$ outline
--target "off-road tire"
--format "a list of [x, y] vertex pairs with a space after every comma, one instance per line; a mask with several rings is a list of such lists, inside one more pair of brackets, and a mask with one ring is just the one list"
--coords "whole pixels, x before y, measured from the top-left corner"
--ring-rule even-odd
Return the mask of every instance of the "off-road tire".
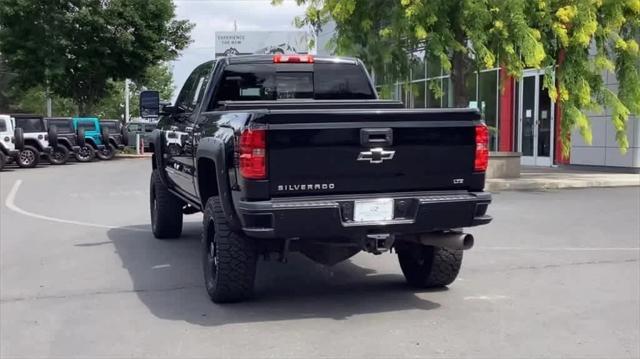
[[175, 239], [181, 236], [183, 224], [183, 211], [184, 203], [167, 189], [166, 185], [161, 181], [159, 172], [155, 170], [151, 173], [150, 188], [150, 210], [152, 230], [156, 239]]
[[113, 145], [109, 143], [110, 144], [105, 144], [105, 146], [102, 150], [98, 150], [97, 152], [97, 156], [102, 160], [110, 160], [114, 158], [116, 153], [116, 149]]
[[2, 170], [7, 162], [7, 157], [0, 149], [0, 171]]
[[417, 244], [411, 243], [404, 243], [396, 247], [399, 261], [402, 271], [408, 283], [412, 286], [420, 288], [430, 288], [446, 286], [452, 283], [456, 278], [461, 267], [463, 256], [463, 251]]
[[252, 239], [241, 233], [235, 232], [231, 229], [223, 210], [219, 197], [210, 197], [206, 204], [203, 217], [202, 254], [205, 288], [212, 301], [216, 303], [225, 303], [241, 301], [252, 297], [257, 265], [257, 253], [255, 243]]
[[[52, 148], [52, 152], [49, 155], [49, 162], [54, 165], [61, 165], [66, 164], [68, 160], [70, 155], [70, 151], [64, 146], [63, 145], [59, 145], [57, 146]], [[56, 152], [60, 153], [58, 154], [60, 155], [56, 155]]]
[[[85, 144], [74, 154], [77, 161], [80, 162], [91, 162], [95, 157], [95, 151], [93, 147], [87, 144]], [[82, 155], [81, 150], [85, 155], [86, 153], [86, 157]]]
[[[39, 162], [40, 158], [40, 152], [34, 147], [29, 145], [25, 145], [17, 156], [16, 161], [19, 167], [24, 168], [33, 168], [37, 166]], [[27, 156], [30, 159], [27, 162]], [[30, 151], [31, 155], [28, 154]]]

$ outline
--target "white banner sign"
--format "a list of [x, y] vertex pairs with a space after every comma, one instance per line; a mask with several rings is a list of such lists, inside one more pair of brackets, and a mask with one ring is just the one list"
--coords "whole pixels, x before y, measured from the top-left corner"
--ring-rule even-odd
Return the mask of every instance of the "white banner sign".
[[309, 35], [303, 31], [243, 31], [241, 32], [216, 32], [215, 39], [215, 53], [216, 57], [237, 55], [260, 54], [277, 54], [275, 53], [290, 54], [295, 53], [304, 54], [308, 53]]

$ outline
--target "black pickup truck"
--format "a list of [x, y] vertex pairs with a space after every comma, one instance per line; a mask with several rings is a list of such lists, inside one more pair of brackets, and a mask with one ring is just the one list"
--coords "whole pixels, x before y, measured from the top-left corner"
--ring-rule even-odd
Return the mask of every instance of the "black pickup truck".
[[158, 127], [153, 134], [153, 170], [150, 183], [150, 208], [153, 233], [159, 240], [181, 236], [183, 215], [203, 211], [202, 258], [206, 290], [214, 302], [241, 301], [252, 294], [258, 257], [286, 260], [288, 252], [297, 251], [320, 263], [331, 265], [364, 251], [375, 254], [395, 250], [408, 284], [419, 287], [445, 286], [454, 281], [460, 269], [463, 250], [473, 247], [474, 238], [461, 228], [487, 224], [493, 219], [486, 214], [492, 195], [483, 191], [488, 160], [488, 130], [477, 110], [469, 109], [405, 109], [400, 102], [379, 100], [365, 68], [357, 59], [276, 54], [222, 58], [197, 67], [187, 80], [173, 105], [158, 109], [158, 102], [145, 99], [150, 111], [161, 112]]

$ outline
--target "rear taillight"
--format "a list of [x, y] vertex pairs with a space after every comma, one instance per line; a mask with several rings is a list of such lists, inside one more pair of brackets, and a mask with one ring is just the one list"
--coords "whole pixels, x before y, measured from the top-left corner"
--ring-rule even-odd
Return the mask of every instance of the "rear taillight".
[[489, 131], [487, 126], [483, 124], [475, 126], [475, 135], [476, 147], [475, 152], [474, 171], [479, 172], [485, 172], [488, 166], [489, 156], [489, 150], [488, 146], [489, 142]]
[[241, 175], [246, 179], [253, 179], [257, 180], [266, 178], [266, 130], [255, 129], [251, 130], [247, 129], [241, 133], [239, 143], [239, 166]]

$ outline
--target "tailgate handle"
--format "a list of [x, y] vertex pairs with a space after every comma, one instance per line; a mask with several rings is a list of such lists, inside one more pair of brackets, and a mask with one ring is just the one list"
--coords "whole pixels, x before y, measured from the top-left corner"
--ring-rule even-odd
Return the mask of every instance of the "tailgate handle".
[[360, 137], [361, 145], [365, 146], [374, 145], [393, 145], [393, 130], [390, 128], [365, 128], [360, 130]]

